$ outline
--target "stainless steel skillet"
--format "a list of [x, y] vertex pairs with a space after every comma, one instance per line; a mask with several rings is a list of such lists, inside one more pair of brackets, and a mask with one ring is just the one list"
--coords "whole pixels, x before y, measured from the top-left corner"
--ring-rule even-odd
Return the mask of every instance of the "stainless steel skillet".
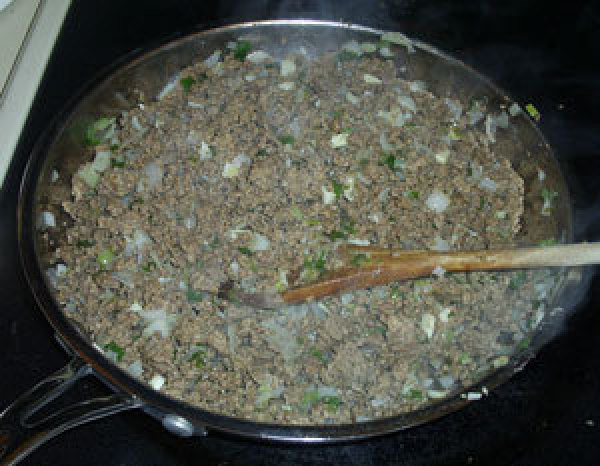
[[[141, 409], [161, 421], [168, 430], [183, 436], [206, 435], [211, 429], [251, 438], [289, 442], [321, 443], [356, 440], [403, 429], [437, 418], [462, 407], [468, 400], [458, 394], [415, 412], [368, 422], [342, 425], [300, 426], [257, 423], [205, 411], [163, 395], [136, 380], [114, 365], [97, 350], [85, 333], [72, 324], [57, 304], [45, 275], [52, 244], [39, 242], [35, 221], [42, 208], [55, 200], [49, 199], [46, 187], [54, 168], [70, 175], [78, 168], [83, 128], [100, 116], [115, 115], [133, 105], [132, 88], [140, 89], [148, 96], [156, 95], [177, 70], [242, 36], [256, 42], [277, 57], [302, 48], [310, 55], [337, 49], [348, 40], [377, 40], [381, 31], [346, 24], [300, 20], [240, 24], [198, 33], [149, 52], [106, 76], [66, 109], [48, 130], [32, 155], [22, 185], [19, 206], [19, 236], [21, 257], [30, 286], [40, 307], [73, 358], [65, 368], [42, 382], [4, 411], [0, 424], [3, 461], [10, 463], [18, 460], [49, 438], [77, 425], [127, 409]], [[527, 118], [521, 118], [513, 131], [498, 139], [495, 151], [511, 158], [516, 169], [526, 181], [526, 213], [522, 240], [525, 245], [550, 237], [571, 241], [571, 213], [567, 187], [558, 165], [541, 134]], [[398, 46], [395, 60], [398, 68], [406, 67], [406, 78], [425, 81], [437, 95], [452, 95], [467, 103], [472, 98], [485, 97], [498, 105], [512, 102], [505, 94], [473, 70], [426, 45], [412, 41], [417, 52], [410, 54], [405, 47]], [[116, 392], [106, 398], [87, 400], [35, 423], [30, 421], [32, 414], [58, 396], [77, 380], [89, 375], [96, 376]], [[483, 385], [489, 389], [509, 379], [514, 372], [520, 369], [553, 334], [557, 317], [544, 323], [528, 350], [513, 356], [508, 365], [491, 374], [468, 390], [476, 393]], [[541, 168], [558, 195], [559, 202], [550, 217], [541, 216], [539, 194], [528, 188]], [[557, 309], [573, 284], [566, 280], [553, 299]], [[514, 150], [517, 143], [521, 150]]]

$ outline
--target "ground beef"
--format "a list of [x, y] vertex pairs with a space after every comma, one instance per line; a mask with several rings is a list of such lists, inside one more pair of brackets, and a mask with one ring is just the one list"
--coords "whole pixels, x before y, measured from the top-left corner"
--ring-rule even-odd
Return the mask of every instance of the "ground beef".
[[[156, 101], [144, 101], [97, 131], [105, 138], [90, 148], [86, 164], [109, 150], [111, 165], [97, 172], [97, 184], [79, 171], [72, 179], [72, 197], [63, 197], [62, 207], [70, 219], [66, 243], [53, 253], [68, 270], [55, 280], [58, 298], [67, 312], [115, 362], [149, 383], [157, 374], [166, 380], [159, 390], [213, 412], [264, 421], [300, 424], [355, 422], [406, 412], [464, 389], [507, 362], [510, 355], [526, 346], [544, 311], [544, 291], [554, 280], [547, 271], [453, 274], [393, 284], [275, 310], [258, 310], [218, 299], [214, 293], [228, 280], [249, 291], [278, 291], [315, 279], [334, 266], [333, 253], [340, 244], [357, 241], [375, 246], [414, 249], [481, 249], [513, 246], [523, 210], [523, 181], [506, 159], [497, 156], [483, 120], [474, 123], [466, 103], [436, 95], [402, 78], [393, 62], [369, 53], [359, 58], [346, 52], [309, 60], [301, 55], [287, 57], [296, 64], [293, 73], [282, 77], [282, 63], [270, 60], [256, 65], [227, 53], [215, 67], [200, 62], [182, 71], [174, 89]], [[499, 112], [482, 102], [471, 102], [480, 112]]]

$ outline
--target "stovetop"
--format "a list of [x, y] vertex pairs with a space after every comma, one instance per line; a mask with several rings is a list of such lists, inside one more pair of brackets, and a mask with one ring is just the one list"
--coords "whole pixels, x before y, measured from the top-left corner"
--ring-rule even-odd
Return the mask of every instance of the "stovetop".
[[[222, 18], [262, 19], [292, 15], [348, 20], [373, 26], [381, 25], [400, 30], [451, 53], [487, 75], [520, 102], [533, 102], [542, 113], [541, 128], [558, 155], [565, 161], [575, 200], [577, 239], [591, 241], [600, 239], [600, 132], [598, 128], [600, 103], [600, 2], [596, 0], [562, 2], [509, 0], [444, 1], [388, 0], [381, 2], [324, 2], [297, 0], [259, 0], [252, 2], [197, 2], [189, 0], [126, 2], [107, 0], [100, 2], [73, 2], [28, 120], [0, 197], [0, 283], [0, 407], [67, 362], [67, 355], [54, 338], [51, 329], [28, 292], [17, 257], [15, 207], [19, 181], [27, 155], [44, 127], [72, 94], [102, 68], [124, 54], [210, 23], [228, 22]], [[205, 438], [180, 439], [165, 431], [158, 422], [139, 411], [123, 413], [76, 428], [49, 442], [24, 461], [23, 465], [220, 465], [315, 464], [376, 465], [384, 464], [425, 465], [477, 464], [486, 465], [596, 465], [600, 456], [600, 344], [600, 279], [593, 278], [587, 297], [567, 321], [564, 329], [524, 370], [484, 399], [435, 422], [392, 435], [352, 444], [316, 447], [263, 444], [212, 434]], [[76, 398], [106, 391], [93, 378], [77, 387], [70, 396]]]

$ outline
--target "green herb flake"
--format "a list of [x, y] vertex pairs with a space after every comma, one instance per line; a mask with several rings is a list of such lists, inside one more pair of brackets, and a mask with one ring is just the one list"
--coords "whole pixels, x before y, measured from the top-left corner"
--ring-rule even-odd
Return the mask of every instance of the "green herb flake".
[[243, 254], [247, 256], [251, 256], [254, 255], [254, 252], [247, 247], [239, 247], [238, 250]]
[[327, 360], [322, 351], [316, 348], [313, 348], [310, 353], [310, 354], [321, 362], [325, 364], [327, 361]]
[[394, 171], [396, 162], [396, 156], [392, 154], [388, 154], [384, 153], [381, 157], [379, 161], [379, 166], [387, 165], [390, 170]]
[[114, 254], [111, 249], [105, 249], [100, 252], [96, 258], [96, 261], [99, 266], [101, 270], [107, 270], [112, 264], [115, 258]]
[[318, 391], [316, 390], [309, 390], [304, 392], [303, 399], [303, 405], [307, 407], [317, 403], [320, 401], [320, 397]]
[[406, 393], [405, 398], [409, 400], [416, 401], [422, 401], [425, 399], [424, 395], [422, 391], [414, 388], [412, 388]]
[[104, 117], [97, 120], [88, 126], [85, 132], [84, 137], [84, 144], [88, 146], [94, 146], [100, 144], [103, 140], [105, 136], [105, 133], [115, 120], [114, 118], [108, 118]]
[[538, 246], [543, 247], [549, 247], [557, 245], [558, 243], [556, 239], [550, 238], [552, 239], [548, 239], [542, 240], [538, 242]]
[[311, 257], [305, 258], [304, 263], [304, 267], [305, 269], [318, 271], [320, 273], [324, 272], [325, 268], [326, 261], [326, 257], [325, 252], [321, 252], [319, 256], [315, 258], [316, 257]]
[[179, 81], [183, 89], [184, 93], [189, 93], [193, 85], [194, 85], [196, 81], [193, 76], [188, 76], [183, 78]]
[[341, 240], [346, 240], [348, 237], [348, 235], [342, 231], [334, 230], [329, 233], [324, 233], [325, 236], [332, 241]]
[[407, 197], [414, 200], [418, 200], [420, 196], [420, 195], [418, 191], [409, 191], [405, 193]]
[[517, 343], [518, 350], [524, 350], [528, 348], [531, 344], [531, 339], [530, 337], [526, 337], [522, 339]]
[[525, 105], [525, 108], [527, 112], [535, 121], [539, 122], [541, 118], [541, 114], [533, 104], [530, 103]]
[[88, 248], [93, 247], [96, 243], [95, 241], [91, 240], [87, 240], [83, 239], [85, 240], [78, 240], [76, 244], [78, 248]]
[[509, 289], [514, 290], [518, 290], [525, 283], [527, 279], [527, 275], [526, 271], [522, 270], [520, 270], [511, 278], [509, 283], [508, 285]]
[[252, 48], [252, 44], [250, 42], [241, 40], [237, 42], [233, 50], [233, 54], [234, 58], [240, 61], [244, 61], [250, 52]]
[[279, 140], [282, 144], [287, 145], [293, 145], [295, 141], [294, 137], [291, 135], [287, 134], [279, 137]]
[[332, 180], [332, 184], [334, 193], [336, 197], [336, 199], [341, 199], [343, 196], [345, 188], [345, 186], [335, 180]]
[[448, 135], [449, 139], [453, 141], [458, 141], [462, 139], [462, 135], [459, 129], [455, 127], [451, 127], [448, 133]]
[[356, 53], [352, 51], [345, 49], [344, 49], [337, 54], [337, 60], [341, 62], [345, 62], [355, 60], [356, 60], [361, 57]]
[[111, 167], [114, 168], [124, 168], [125, 166], [125, 158], [122, 156], [118, 156], [111, 158]]
[[467, 172], [467, 177], [472, 177], [473, 175], [473, 168], [469, 166], [468, 168], [467, 166], [466, 174]]
[[112, 352], [112, 353], [116, 354], [117, 363], [118, 362], [120, 362], [123, 358], [125, 353], [125, 349], [116, 344], [113, 340], [111, 342], [107, 344], [104, 346], [104, 350]]
[[351, 265], [354, 267], [359, 267], [364, 264], [368, 261], [368, 257], [367, 255], [363, 253], [358, 253], [360, 254], [354, 254], [350, 261]]
[[191, 358], [191, 360], [194, 364], [196, 368], [201, 369], [205, 368], [206, 366], [206, 347], [203, 345], [196, 345], [198, 346], [198, 350], [194, 352], [194, 353]]
[[322, 403], [326, 405], [328, 411], [333, 413], [337, 412], [337, 411], [339, 407], [342, 403], [338, 396], [326, 396], [321, 399]]
[[292, 206], [290, 210], [291, 215], [296, 219], [296, 220], [301, 221], [304, 219], [304, 215], [300, 208], [296, 206]]
[[263, 148], [262, 148], [258, 150], [256, 154], [257, 157], [265, 157], [269, 155], [267, 150]]
[[550, 204], [551, 204], [553, 200], [557, 197], [558, 197], [558, 192], [556, 191], [552, 191], [546, 188], [542, 188], [541, 193], [541, 195], [545, 203]]
[[155, 261], [151, 260], [142, 266], [142, 270], [147, 273], [151, 272], [152, 270], [156, 270], [157, 268], [157, 264]]

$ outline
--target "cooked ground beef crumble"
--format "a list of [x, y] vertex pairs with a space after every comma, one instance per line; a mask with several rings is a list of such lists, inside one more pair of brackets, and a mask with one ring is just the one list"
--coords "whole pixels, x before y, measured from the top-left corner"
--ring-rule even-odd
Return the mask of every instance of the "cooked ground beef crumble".
[[[462, 391], [495, 369], [506, 364], [512, 354], [525, 346], [543, 315], [544, 301], [555, 280], [546, 270], [493, 273], [439, 273], [430, 278], [397, 283], [276, 310], [259, 310], [215, 298], [218, 287], [229, 280], [249, 291], [280, 291], [315, 279], [334, 266], [335, 248], [346, 243], [410, 249], [465, 250], [514, 246], [523, 210], [524, 183], [508, 161], [494, 153], [494, 135], [485, 114], [499, 114], [482, 100], [465, 109], [463, 102], [431, 94], [423, 83], [402, 80], [393, 62], [370, 52], [359, 57], [347, 51], [310, 60], [299, 54], [278, 62], [255, 52], [247, 57], [236, 48], [228, 54], [189, 66], [152, 102], [140, 95], [140, 105], [115, 119], [103, 119], [90, 128], [90, 157], [72, 179], [72, 194], [61, 204], [72, 220], [66, 243], [53, 253], [65, 266], [52, 277], [59, 301], [67, 312], [118, 365], [165, 393], [211, 411], [252, 420], [297, 424], [347, 423], [395, 415]], [[502, 111], [497, 127], [508, 125], [508, 114]]]

